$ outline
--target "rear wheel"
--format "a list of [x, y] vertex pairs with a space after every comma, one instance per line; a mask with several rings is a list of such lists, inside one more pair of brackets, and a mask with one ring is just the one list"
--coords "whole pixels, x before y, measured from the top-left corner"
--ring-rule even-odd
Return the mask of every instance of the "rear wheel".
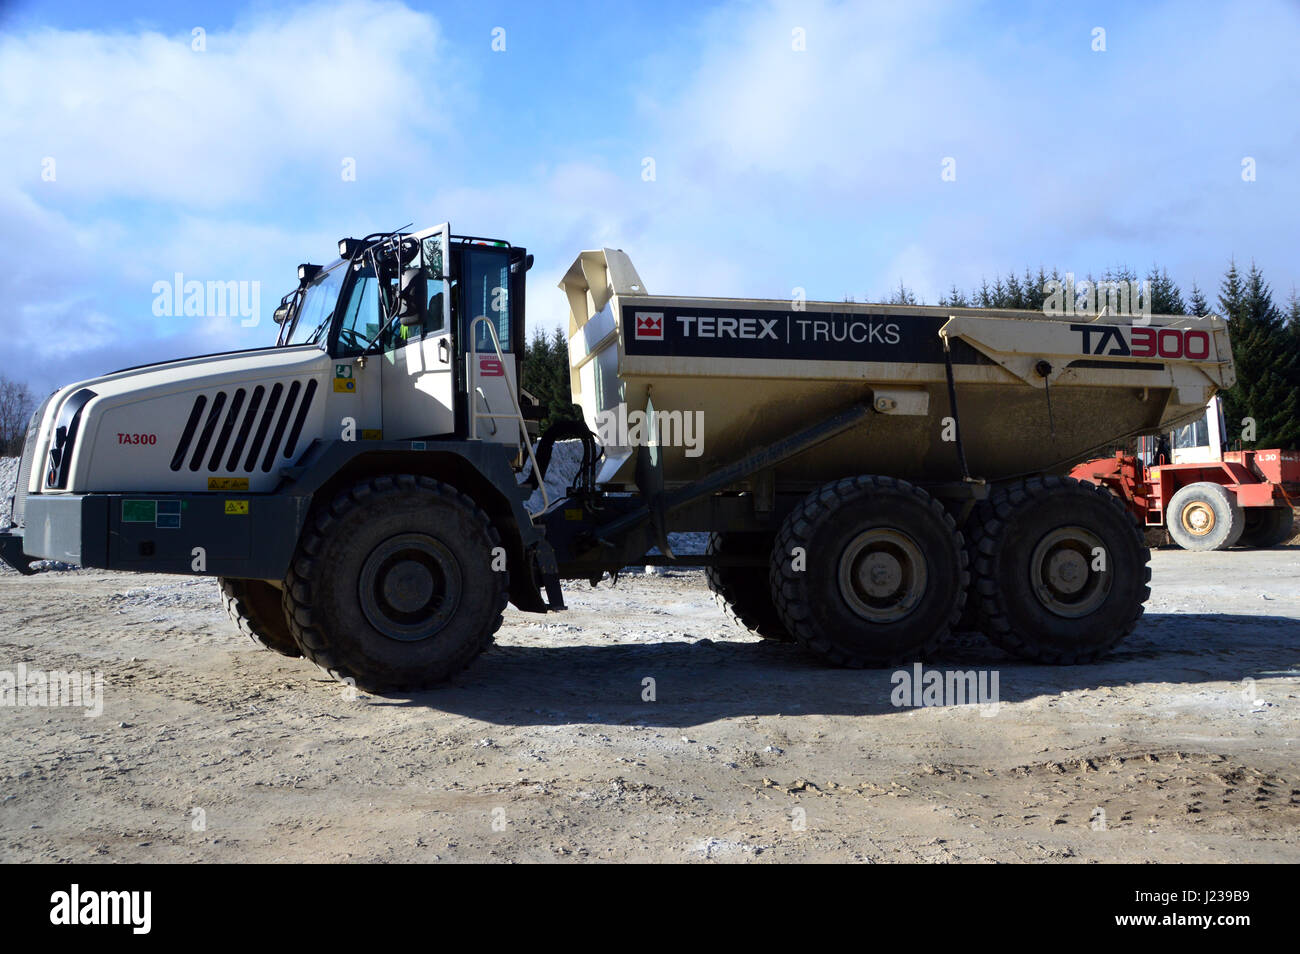
[[706, 568], [706, 579], [718, 605], [733, 622], [764, 639], [783, 642], [792, 641], [792, 637], [781, 620], [773, 601], [768, 575], [768, 564], [773, 545], [773, 534], [759, 532], [710, 533], [706, 552], [711, 556], [734, 557], [762, 557], [763, 565], [711, 565]]
[[1177, 491], [1170, 500], [1165, 516], [1166, 526], [1173, 541], [1184, 549], [1194, 551], [1223, 550], [1235, 545], [1241, 537], [1246, 525], [1245, 514], [1232, 493], [1220, 484], [1209, 482], [1197, 482], [1186, 486]]
[[481, 509], [460, 491], [426, 476], [401, 475], [378, 477], [358, 483], [312, 514], [286, 580], [284, 604], [292, 631], [304, 655], [335, 677], [373, 691], [426, 688], [447, 679], [483, 652], [501, 622], [509, 584], [507, 571], [492, 568], [500, 538]]
[[289, 628], [283, 608], [281, 591], [270, 583], [262, 580], [219, 578], [218, 581], [227, 613], [242, 633], [264, 648], [289, 657], [298, 657], [302, 654]]
[[973, 592], [979, 604], [980, 628], [994, 644], [1025, 659], [1057, 664], [1083, 663], [1103, 655], [1133, 630], [1149, 596], [1149, 553], [1135, 520], [1112, 494], [1096, 486], [1063, 477], [1045, 477], [1026, 480], [998, 490], [980, 506], [972, 525], [975, 559]]
[[1286, 542], [1293, 535], [1294, 519], [1294, 512], [1289, 506], [1264, 508], [1245, 508], [1244, 529], [1239, 541], [1242, 546], [1254, 548], [1270, 548]]
[[833, 663], [855, 667], [886, 666], [913, 660], [937, 646], [960, 616], [968, 579], [966, 552], [952, 517], [925, 491], [901, 480], [877, 476], [862, 476], [830, 483], [805, 498], [787, 517], [774, 545], [771, 581], [774, 602], [785, 626], [800, 644]]

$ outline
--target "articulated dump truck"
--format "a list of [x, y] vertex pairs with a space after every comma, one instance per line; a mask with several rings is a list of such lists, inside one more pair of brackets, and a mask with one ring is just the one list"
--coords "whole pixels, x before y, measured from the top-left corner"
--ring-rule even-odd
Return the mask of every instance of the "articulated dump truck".
[[[1225, 324], [1217, 318], [1052, 317], [1029, 312], [652, 295], [623, 251], [583, 251], [565, 275], [572, 396], [584, 415], [535, 437], [542, 409], [520, 388], [529, 254], [505, 241], [452, 235], [447, 227], [343, 239], [331, 264], [300, 266], [297, 287], [280, 302], [276, 345], [128, 369], [61, 388], [40, 405], [28, 429], [9, 528], [0, 532], [0, 556], [24, 573], [42, 559], [98, 568], [217, 576], [231, 617], [254, 640], [375, 692], [433, 686], [469, 664], [492, 640], [508, 601], [526, 613], [564, 610], [561, 580], [599, 580], [637, 563], [700, 566], [729, 615], [763, 638], [794, 641], [833, 664], [863, 667], [909, 662], [934, 649], [959, 622], [1031, 661], [1080, 664], [1105, 653], [1135, 627], [1149, 593], [1148, 553], [1135, 520], [1109, 491], [1065, 476], [1100, 449], [1196, 416], [1234, 376]], [[583, 453], [570, 486], [550, 494], [545, 478], [558, 440]], [[674, 553], [670, 533], [707, 532], [707, 553]]]

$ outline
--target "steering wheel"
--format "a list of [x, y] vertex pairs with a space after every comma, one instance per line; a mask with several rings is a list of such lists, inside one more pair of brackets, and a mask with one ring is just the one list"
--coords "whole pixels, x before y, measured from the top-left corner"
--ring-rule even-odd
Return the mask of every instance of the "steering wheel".
[[366, 339], [361, 338], [360, 334], [354, 328], [348, 327], [341, 327], [339, 333], [338, 340], [339, 344], [346, 348], [358, 350], [363, 350], [368, 343]]

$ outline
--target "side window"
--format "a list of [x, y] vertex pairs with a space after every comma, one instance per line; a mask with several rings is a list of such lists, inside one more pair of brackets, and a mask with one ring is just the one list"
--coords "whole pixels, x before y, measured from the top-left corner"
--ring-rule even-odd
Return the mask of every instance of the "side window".
[[[443, 278], [447, 276], [447, 264], [444, 260], [443, 237], [440, 233], [428, 237], [424, 240], [421, 252], [421, 260], [429, 295], [425, 314], [424, 331], [426, 335], [448, 331], [445, 327], [444, 302], [445, 295]], [[455, 283], [451, 280], [452, 292], [454, 296]]]
[[340, 354], [359, 354], [368, 344], [376, 339], [380, 330], [381, 315], [378, 296], [378, 283], [369, 269], [357, 275], [343, 318], [338, 337], [338, 347]]
[[[488, 246], [470, 246], [465, 249], [463, 282], [465, 307], [464, 321], [467, 325], [481, 315], [490, 319], [503, 352], [511, 351], [511, 313], [508, 250]], [[476, 352], [490, 352], [494, 348], [487, 327], [481, 323], [475, 327], [473, 347]]]

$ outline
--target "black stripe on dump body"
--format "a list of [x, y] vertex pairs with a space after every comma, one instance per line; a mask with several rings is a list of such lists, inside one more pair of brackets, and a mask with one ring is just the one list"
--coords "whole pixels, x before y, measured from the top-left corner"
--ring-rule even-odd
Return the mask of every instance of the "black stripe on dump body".
[[270, 471], [276, 452], [279, 448], [295, 404], [296, 399], [302, 387], [300, 380], [293, 380], [291, 384], [281, 413], [278, 420], [272, 437], [267, 446], [261, 469], [265, 472]]
[[307, 384], [304, 395], [285, 445], [283, 456], [288, 459], [293, 455], [315, 392], [317, 387], [317, 380], [313, 378]]
[[227, 446], [246, 396], [246, 390], [241, 388], [236, 391], [232, 400], [230, 409], [219, 433], [208, 464], [208, 470], [214, 471], [219, 468], [221, 459]]
[[259, 384], [254, 388], [247, 412], [241, 425], [226, 466], [227, 470], [233, 471], [237, 469], [240, 457], [256, 419], [265, 391], [264, 386]]
[[199, 393], [196, 397], [189, 416], [170, 464], [170, 470], [179, 471], [183, 465], [185, 456], [207, 401], [207, 397]]
[[200, 467], [227, 399], [226, 392], [222, 391], [215, 395], [203, 429], [195, 446], [189, 467], [191, 471], [197, 471]]
[[244, 471], [251, 472], [254, 468], [256, 461], [269, 429], [283, 390], [283, 384], [277, 381], [272, 388], [269, 395], [266, 407], [254, 437], [253, 443], [245, 460]]

